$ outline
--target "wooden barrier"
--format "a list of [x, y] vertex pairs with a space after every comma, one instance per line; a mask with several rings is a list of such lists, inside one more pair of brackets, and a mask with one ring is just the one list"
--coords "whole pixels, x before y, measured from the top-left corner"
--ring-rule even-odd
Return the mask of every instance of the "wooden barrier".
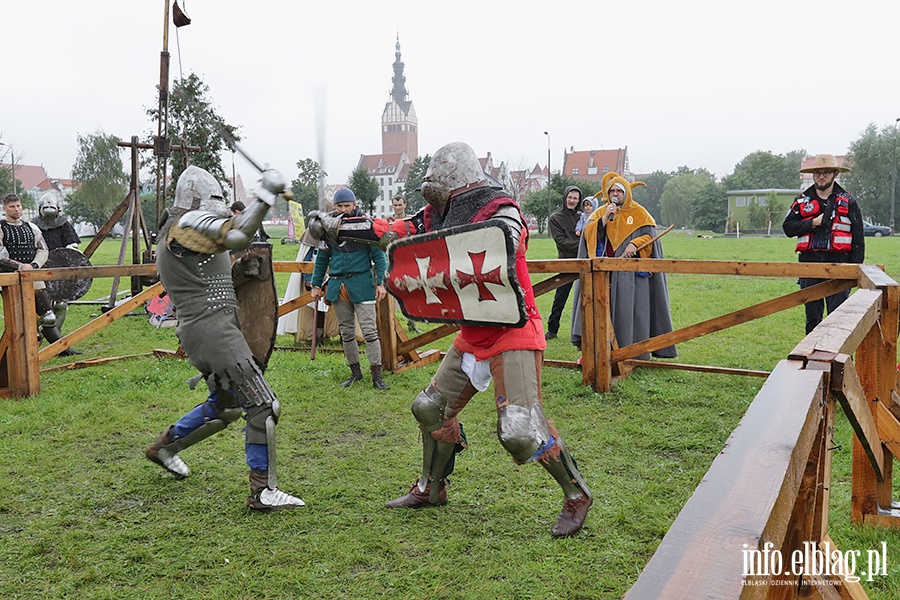
[[[758, 571], [763, 559], [776, 551], [783, 557], [811, 548], [813, 552], [836, 548], [828, 533], [832, 438], [835, 409], [840, 404], [854, 431], [850, 515], [854, 522], [900, 528], [900, 506], [892, 497], [892, 460], [900, 450], [900, 396], [897, 392], [897, 334], [900, 323], [900, 286], [880, 269], [869, 265], [596, 258], [592, 259], [528, 261], [531, 273], [553, 275], [535, 285], [536, 295], [547, 293], [577, 277], [581, 280], [584, 330], [582, 376], [585, 384], [603, 392], [633, 368], [650, 366], [769, 377], [626, 598], [867, 598], [860, 584], [840, 574], [805, 573], [793, 576]], [[616, 347], [609, 315], [609, 272], [649, 270], [655, 272], [774, 277], [820, 277], [830, 281], [621, 348]], [[856, 286], [860, 289], [804, 339], [769, 373], [633, 359], [638, 355], [734, 326]], [[0, 341], [0, 395], [27, 396], [40, 392], [39, 364], [103, 327], [159, 291], [158, 284], [38, 352], [33, 282], [39, 280], [154, 275], [154, 265], [119, 266], [40, 270], [0, 274], [6, 328]], [[396, 319], [391, 298], [379, 304], [378, 320], [386, 369], [395, 371], [437, 360], [439, 353], [418, 349], [456, 331], [458, 326], [444, 325], [410, 339]], [[275, 272], [311, 272], [311, 263], [276, 262]], [[286, 314], [310, 301], [308, 293], [281, 306], [278, 314]]]

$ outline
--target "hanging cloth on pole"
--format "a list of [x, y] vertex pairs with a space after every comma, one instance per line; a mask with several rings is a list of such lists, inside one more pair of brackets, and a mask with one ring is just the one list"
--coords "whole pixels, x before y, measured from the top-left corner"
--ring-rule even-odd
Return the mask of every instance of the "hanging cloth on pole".
[[180, 27], [188, 25], [191, 23], [191, 19], [188, 16], [179, 6], [177, 0], [174, 2], [173, 13], [173, 21], [176, 27]]

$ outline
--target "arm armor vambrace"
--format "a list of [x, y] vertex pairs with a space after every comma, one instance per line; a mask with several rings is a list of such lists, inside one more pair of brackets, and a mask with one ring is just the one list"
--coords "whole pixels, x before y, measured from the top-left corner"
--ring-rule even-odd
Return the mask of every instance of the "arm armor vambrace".
[[241, 212], [233, 218], [233, 223], [231, 229], [227, 232], [224, 245], [230, 249], [241, 249], [248, 246], [262, 223], [269, 209], [269, 205], [260, 201], [255, 201], [248, 206]]

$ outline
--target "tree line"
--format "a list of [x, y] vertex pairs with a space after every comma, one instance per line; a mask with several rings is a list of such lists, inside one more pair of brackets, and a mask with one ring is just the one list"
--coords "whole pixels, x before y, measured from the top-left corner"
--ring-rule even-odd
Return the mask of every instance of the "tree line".
[[[734, 171], [718, 180], [705, 168], [680, 167], [672, 172], [656, 171], [642, 177], [646, 187], [635, 188], [633, 197], [649, 211], [659, 223], [722, 233], [728, 225], [727, 190], [800, 189], [800, 165], [807, 151], [800, 149], [783, 154], [764, 151], [752, 152], [735, 165]], [[222, 152], [235, 152], [234, 143], [241, 141], [239, 127], [227, 123], [216, 111], [207, 85], [194, 73], [173, 83], [168, 112], [168, 135], [173, 146], [197, 146], [201, 150], [189, 154], [174, 149], [168, 159], [168, 198], [172, 197], [176, 180], [189, 163], [210, 171], [227, 192], [230, 188], [221, 158]], [[71, 219], [102, 226], [126, 194], [129, 176], [125, 173], [117, 138], [101, 131], [77, 136], [78, 152], [72, 175], [80, 188], [67, 199], [67, 212]], [[852, 171], [841, 176], [842, 185], [856, 196], [867, 220], [891, 225], [892, 185], [898, 158], [895, 127], [870, 125], [850, 144], [848, 156]], [[561, 207], [563, 190], [570, 185], [579, 186], [586, 197], [599, 191], [599, 183], [575, 179], [556, 173], [551, 176], [549, 188], [522, 194], [513, 181], [501, 182], [543, 231], [550, 213]], [[320, 165], [309, 157], [295, 162], [300, 174], [289, 183], [295, 199], [305, 212], [318, 208]], [[380, 191], [379, 182], [360, 167], [349, 174], [346, 184], [358, 197], [362, 209], [372, 215]], [[772, 196], [764, 207], [757, 203], [748, 207], [748, 228], [778, 227], [788, 207], [780, 205]], [[426, 204], [418, 189], [430, 162], [429, 154], [413, 162], [402, 192], [412, 213]], [[150, 192], [140, 194], [147, 223], [156, 227], [155, 194]], [[0, 195], [13, 191], [9, 171], [0, 169]], [[287, 206], [278, 203], [272, 215], [287, 218]], [[156, 107], [145, 110], [155, 127], [159, 113]], [[152, 144], [156, 131], [148, 130], [143, 138]], [[145, 158], [141, 167], [155, 166], [155, 158]]]

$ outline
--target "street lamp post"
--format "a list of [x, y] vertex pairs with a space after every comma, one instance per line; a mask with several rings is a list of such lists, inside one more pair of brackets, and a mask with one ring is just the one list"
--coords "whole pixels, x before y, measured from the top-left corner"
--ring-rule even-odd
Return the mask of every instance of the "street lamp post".
[[547, 218], [548, 230], [549, 235], [549, 219], [552, 212], [552, 199], [551, 184], [552, 180], [550, 163], [551, 159], [551, 143], [550, 136], [548, 131], [544, 131], [544, 133], [547, 137], [548, 143], [548, 182], [547, 186], [548, 196], [548, 214]]
[[896, 229], [895, 220], [895, 207], [896, 185], [896, 149], [897, 127], [897, 123], [900, 122], [900, 118], [895, 119], [893, 136], [892, 151], [891, 178], [890, 211], [890, 222], [892, 229]]
[[10, 150], [10, 156], [12, 175], [12, 179], [14, 190], [14, 194], [18, 195], [17, 194], [17, 183], [15, 173], [15, 162], [14, 151], [13, 147], [9, 144], [0, 141], [0, 145], [7, 146]]

